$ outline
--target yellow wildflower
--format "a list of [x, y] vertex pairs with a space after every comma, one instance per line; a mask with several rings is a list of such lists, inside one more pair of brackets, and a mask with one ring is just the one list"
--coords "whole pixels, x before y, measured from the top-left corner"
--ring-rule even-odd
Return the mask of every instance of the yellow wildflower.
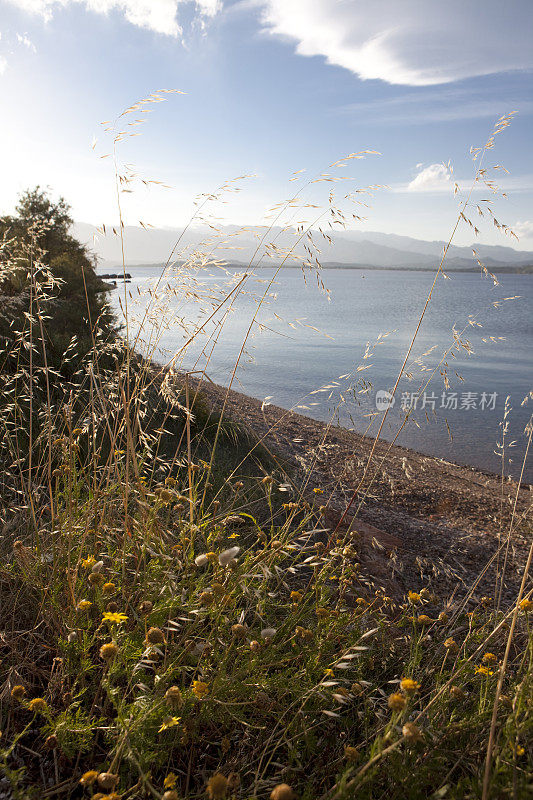
[[408, 595], [408, 599], [411, 604], [415, 604], [420, 602], [421, 598], [421, 596], [419, 593], [409, 590]]
[[116, 624], [120, 624], [128, 620], [128, 616], [120, 612], [114, 612], [106, 611], [103, 615], [102, 620], [107, 622]]
[[524, 598], [519, 604], [519, 608], [526, 613], [533, 610], [533, 603], [530, 599]]
[[497, 662], [497, 658], [496, 655], [490, 652], [487, 652], [483, 655], [482, 660], [483, 662], [488, 664], [489, 663], [493, 663]]
[[444, 647], [449, 650], [453, 652], [455, 652], [459, 649], [457, 644], [453, 638], [449, 638], [444, 641]]
[[475, 673], [484, 675], [489, 676], [494, 674], [494, 671], [489, 669], [487, 666], [477, 666], [475, 669]]
[[81, 563], [84, 568], [90, 568], [96, 563], [96, 559], [94, 556], [90, 556], [82, 560]]
[[98, 776], [98, 772], [95, 770], [89, 770], [83, 774], [80, 780], [80, 784], [84, 786], [89, 786], [93, 785], [96, 780]]
[[169, 716], [164, 719], [162, 724], [158, 731], [160, 733], [171, 728], [176, 726], [180, 724], [181, 717]]
[[420, 688], [420, 684], [416, 681], [409, 678], [405, 678], [400, 681], [400, 687], [403, 692], [408, 695], [414, 694]]
[[82, 600], [76, 605], [76, 610], [80, 611], [84, 611], [89, 609], [92, 605], [92, 602], [87, 600]]
[[31, 712], [43, 714], [48, 710], [47, 702], [42, 698], [37, 697], [33, 699], [28, 703], [28, 707]]
[[165, 789], [173, 789], [175, 786], [177, 781], [177, 777], [174, 773], [170, 773], [165, 777], [163, 785]]
[[207, 697], [209, 693], [209, 688], [208, 684], [202, 681], [196, 680], [193, 682], [193, 686], [192, 690], [196, 697], [200, 699], [203, 699]]

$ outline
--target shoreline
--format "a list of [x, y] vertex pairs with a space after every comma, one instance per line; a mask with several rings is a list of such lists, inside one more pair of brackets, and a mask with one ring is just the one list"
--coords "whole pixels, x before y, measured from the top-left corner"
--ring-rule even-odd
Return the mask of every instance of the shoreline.
[[[495, 555], [513, 519], [505, 586], [502, 596], [511, 601], [516, 593], [527, 551], [529, 520], [533, 499], [533, 486], [509, 479], [502, 481], [499, 475], [427, 455], [379, 440], [368, 475], [374, 478], [352, 527], [362, 530], [362, 557], [378, 573], [373, 576], [384, 582], [391, 573], [403, 591], [429, 584], [448, 594], [463, 593], [476, 580], [482, 567]], [[269, 449], [287, 463], [305, 498], [317, 500], [312, 489], [323, 489], [331, 524], [340, 518], [360, 480], [374, 440], [344, 428], [327, 424], [274, 405], [263, 406], [262, 402], [242, 393], [190, 376], [190, 387], [198, 390], [214, 410], [221, 411], [227, 393], [226, 415], [247, 429]], [[497, 571], [494, 565], [479, 582], [476, 595], [493, 595]], [[381, 559], [376, 557], [375, 539], [383, 551]], [[176, 373], [178, 381], [184, 374]]]

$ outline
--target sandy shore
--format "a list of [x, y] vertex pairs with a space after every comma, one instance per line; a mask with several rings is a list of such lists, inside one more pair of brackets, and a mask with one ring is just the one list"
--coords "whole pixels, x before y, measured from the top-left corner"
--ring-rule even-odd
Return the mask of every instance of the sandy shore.
[[[507, 600], [512, 600], [522, 576], [531, 534], [532, 487], [509, 480], [502, 481], [499, 476], [431, 457], [385, 442], [378, 442], [363, 490], [353, 508], [358, 508], [357, 519], [353, 527], [362, 529], [367, 561], [374, 564], [377, 579], [384, 579], [392, 573], [399, 587], [406, 589], [432, 585], [448, 595], [465, 593], [493, 555], [495, 559], [477, 586], [474, 596], [494, 596], [497, 564], [501, 565], [509, 542], [504, 595]], [[323, 499], [331, 510], [328, 521], [333, 527], [360, 482], [374, 440], [337, 426], [332, 426], [272, 405], [263, 406], [261, 401], [210, 383], [189, 378], [191, 382], [217, 411], [225, 404], [225, 413], [253, 433], [283, 462], [289, 465], [291, 474], [305, 494], [314, 498], [312, 488], [324, 489]], [[383, 548], [369, 542], [376, 528], [381, 535], [375, 537]], [[392, 556], [384, 569], [383, 555]], [[376, 555], [376, 549], [383, 552], [380, 560]], [[500, 545], [500, 558], [495, 555]]]

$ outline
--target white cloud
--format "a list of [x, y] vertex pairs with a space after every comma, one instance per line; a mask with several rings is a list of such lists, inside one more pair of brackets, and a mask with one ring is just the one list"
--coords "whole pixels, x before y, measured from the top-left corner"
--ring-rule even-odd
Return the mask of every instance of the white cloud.
[[[456, 183], [459, 187], [459, 191], [472, 188], [472, 191], [486, 193], [486, 188], [483, 181], [478, 181], [472, 186], [475, 174], [457, 176], [448, 165], [440, 163], [434, 163], [420, 170], [409, 183], [390, 184], [389, 189], [395, 193], [429, 193], [452, 192]], [[533, 191], [533, 174], [525, 174], [518, 176], [511, 176], [498, 174], [495, 181], [501, 191], [507, 193], [529, 193]], [[529, 222], [519, 223], [517, 225], [524, 225], [524, 231], [528, 230]], [[419, 170], [423, 165], [418, 164], [415, 169]], [[523, 236], [531, 234], [522, 233]]]
[[22, 34], [17, 34], [17, 39], [18, 43], [23, 45], [34, 52], [36, 52], [36, 49], [34, 44], [33, 43], [26, 34], [20, 35]]
[[447, 165], [435, 163], [421, 170], [407, 186], [406, 190], [412, 192], [431, 192], [447, 190], [453, 185], [451, 171]]
[[520, 239], [533, 239], [533, 220], [525, 220], [523, 221], [517, 221], [512, 227], [513, 230]]
[[363, 79], [380, 79], [392, 84], [419, 86], [446, 83], [474, 76], [512, 70], [533, 68], [533, 51], [530, 33], [533, 22], [533, 3], [529, 0], [507, 0], [504, 8], [499, 0], [449, 0], [445, 3], [414, 0], [373, 0], [372, 4], [359, 0], [258, 0], [263, 9], [263, 23], [266, 31], [296, 42], [296, 50], [300, 55], [325, 57], [328, 63], [346, 68]]
[[221, 7], [221, 0], [7, 0], [12, 4], [24, 10], [41, 16], [48, 22], [59, 8], [75, 4], [84, 5], [87, 9], [96, 13], [106, 14], [112, 11], [118, 11], [122, 13], [127, 21], [136, 26], [149, 29], [155, 32], [176, 37], [182, 32], [177, 18], [178, 6], [182, 4], [194, 4], [201, 17], [213, 17]]
[[0, 56], [0, 75], [2, 75], [5, 71], [7, 67], [7, 60], [2, 56]]

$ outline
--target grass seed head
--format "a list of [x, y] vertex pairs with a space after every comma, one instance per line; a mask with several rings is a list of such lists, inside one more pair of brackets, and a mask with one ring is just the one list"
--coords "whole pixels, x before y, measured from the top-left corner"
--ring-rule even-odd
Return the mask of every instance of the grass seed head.
[[24, 698], [26, 694], [26, 690], [24, 686], [20, 685], [15, 685], [11, 691], [11, 697], [16, 700], [20, 701]]
[[282, 783], [275, 786], [270, 795], [271, 800], [296, 800], [296, 796], [292, 789], [288, 784]]
[[223, 800], [226, 798], [228, 789], [228, 779], [221, 773], [215, 773], [209, 780], [207, 784], [207, 793], [210, 800]]
[[150, 627], [147, 632], [146, 637], [146, 642], [153, 645], [162, 644], [165, 642], [163, 631], [157, 627]]
[[212, 604], [215, 598], [214, 592], [210, 591], [203, 591], [199, 597], [199, 602], [201, 606], [207, 606]]
[[358, 760], [360, 756], [359, 752], [357, 748], [353, 746], [345, 746], [344, 751], [344, 756], [349, 762], [353, 763]]
[[403, 725], [402, 732], [403, 735], [406, 740], [411, 743], [415, 743], [423, 741], [422, 733], [419, 727], [415, 724], [411, 722], [408, 722]]
[[183, 700], [182, 693], [179, 687], [174, 685], [169, 688], [165, 693], [165, 697], [167, 704], [173, 708], [179, 708], [183, 704]]
[[463, 689], [455, 684], [450, 687], [450, 695], [453, 700], [458, 701], [464, 699], [466, 695]]
[[406, 704], [406, 699], [402, 694], [398, 693], [394, 693], [389, 696], [388, 701], [388, 705], [391, 710], [395, 712], [400, 712], [405, 708]]
[[119, 780], [119, 776], [113, 773], [109, 772], [100, 772], [97, 777], [98, 784], [100, 788], [106, 791], [114, 791], [117, 785]]
[[100, 651], [100, 656], [103, 660], [107, 661], [111, 661], [118, 655], [119, 649], [115, 642], [108, 642], [101, 646]]

